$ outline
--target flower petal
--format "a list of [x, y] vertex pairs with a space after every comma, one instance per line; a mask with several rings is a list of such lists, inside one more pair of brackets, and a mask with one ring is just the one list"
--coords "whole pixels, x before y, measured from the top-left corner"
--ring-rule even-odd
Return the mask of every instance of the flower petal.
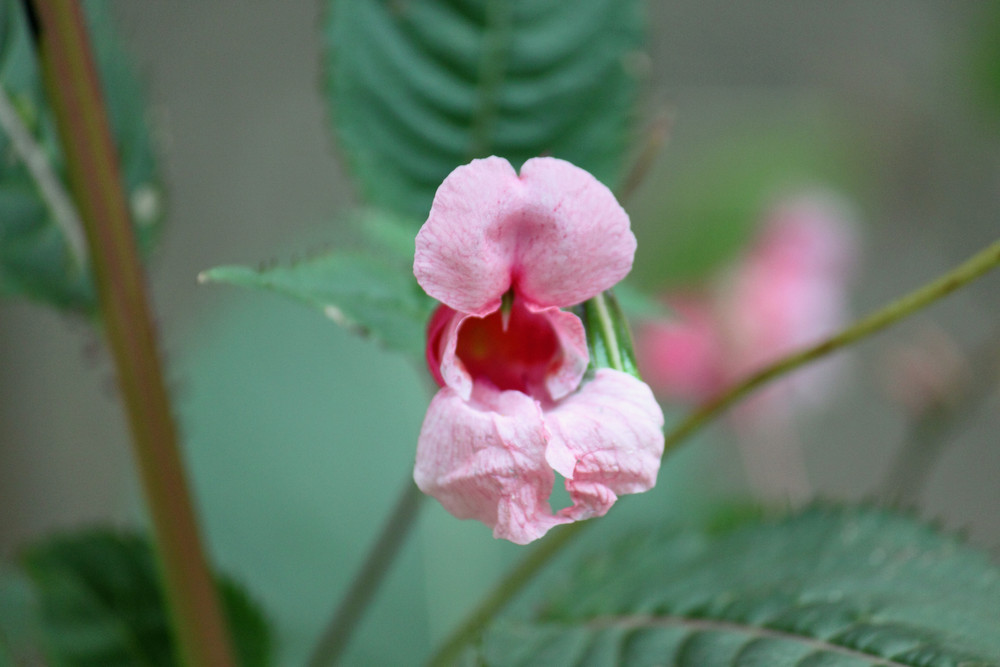
[[499, 307], [502, 295], [511, 287], [512, 244], [510, 239], [503, 239], [501, 234], [504, 221], [512, 217], [520, 207], [522, 186], [512, 166], [504, 158], [488, 157], [457, 168], [448, 175], [437, 190], [428, 218], [416, 237], [414, 272], [418, 282], [429, 295], [458, 311], [483, 316]]
[[[534, 313], [547, 319], [559, 342], [559, 354], [546, 371], [545, 388], [549, 396], [537, 395], [533, 397], [542, 400], [559, 400], [577, 388], [588, 366], [589, 358], [584, 327], [578, 316], [573, 313], [552, 308], [538, 310], [531, 308]], [[466, 401], [471, 397], [474, 379], [457, 354], [459, 333], [464, 323], [474, 316], [457, 313], [446, 307], [442, 307], [437, 310], [428, 329], [434, 332], [430, 339], [427, 354], [432, 373], [439, 384], [449, 386]]]
[[571, 312], [552, 308], [544, 311], [560, 342], [561, 356], [558, 363], [547, 376], [546, 387], [553, 400], [559, 400], [576, 390], [586, 371], [589, 361], [589, 352], [587, 346], [585, 329], [579, 317]]
[[696, 402], [708, 399], [723, 388], [729, 379], [725, 344], [707, 298], [689, 295], [670, 301], [677, 318], [643, 322], [639, 326], [636, 339], [639, 365], [642, 376], [660, 397], [683, 402]]
[[514, 391], [498, 392], [489, 387], [477, 386], [472, 401], [467, 402], [450, 388], [441, 389], [431, 402], [419, 439], [414, 479], [422, 491], [436, 498], [455, 517], [476, 519], [493, 528], [494, 536], [520, 544], [525, 544], [539, 538], [555, 525], [568, 522], [568, 518], [553, 516], [548, 502], [555, 476], [544, 459], [546, 432], [540, 407], [526, 395]]
[[600, 369], [592, 380], [544, 416], [551, 438], [546, 453], [546, 459], [553, 468], [566, 478], [566, 486], [575, 504], [559, 512], [559, 516], [579, 520], [605, 514], [620, 494], [640, 493], [655, 486], [664, 444], [662, 430], [663, 414], [646, 384], [628, 374], [610, 369]]
[[553, 158], [533, 158], [523, 164], [520, 177], [526, 187], [525, 200], [518, 220], [514, 221], [518, 243], [515, 269], [519, 294], [540, 306], [571, 306], [590, 298], [616, 284], [630, 272], [636, 247], [636, 240], [630, 229], [629, 217], [609, 189], [587, 172], [565, 161]]
[[522, 297], [537, 307], [565, 307], [579, 303], [614, 285], [630, 271], [636, 244], [627, 215], [609, 190], [586, 171], [556, 158], [535, 158], [525, 162], [519, 178], [506, 159], [492, 157], [455, 168], [438, 189], [428, 218], [417, 236], [414, 271], [418, 281], [427, 293], [458, 311], [482, 316], [498, 308], [502, 295], [513, 286]]

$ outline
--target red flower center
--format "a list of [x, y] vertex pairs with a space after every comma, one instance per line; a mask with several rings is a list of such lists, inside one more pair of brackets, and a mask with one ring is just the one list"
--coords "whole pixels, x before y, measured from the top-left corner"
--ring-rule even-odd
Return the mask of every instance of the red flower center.
[[[561, 358], [561, 348], [555, 331], [545, 315], [533, 313], [514, 299], [508, 310], [505, 327], [503, 308], [483, 318], [471, 317], [465, 320], [458, 333], [456, 354], [473, 380], [487, 380], [500, 390], [515, 390], [539, 398], [548, 398], [545, 382], [546, 377], [558, 364]], [[428, 361], [431, 371], [440, 386], [445, 386], [440, 373], [440, 348], [444, 331], [455, 311], [445, 306], [440, 306], [431, 319], [428, 329]]]

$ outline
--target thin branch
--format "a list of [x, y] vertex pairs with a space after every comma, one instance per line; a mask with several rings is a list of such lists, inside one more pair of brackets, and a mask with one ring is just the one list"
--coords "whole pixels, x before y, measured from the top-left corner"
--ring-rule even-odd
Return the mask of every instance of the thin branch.
[[505, 0], [487, 0], [485, 7], [485, 22], [482, 52], [478, 65], [477, 80], [476, 110], [470, 132], [469, 158], [484, 157], [492, 152], [491, 132], [497, 116], [498, 92], [504, 80], [511, 35], [512, 11]]
[[692, 413], [668, 434], [665, 441], [665, 453], [698, 430], [720, 413], [757, 388], [808, 363], [845, 348], [858, 341], [882, 330], [938, 300], [979, 277], [1000, 264], [1000, 239], [959, 266], [928, 284], [893, 302], [871, 315], [855, 323], [839, 333], [798, 353], [794, 353], [764, 368], [710, 400]]
[[352, 632], [375, 595], [382, 580], [404, 544], [414, 524], [417, 513], [425, 497], [409, 477], [398, 499], [376, 542], [369, 551], [364, 561], [364, 565], [338, 607], [315, 649], [309, 662], [310, 667], [321, 667], [335, 663], [347, 646]]
[[[895, 323], [978, 278], [1000, 264], [1000, 239], [956, 268], [850, 326], [838, 334], [818, 344], [779, 360], [728, 389], [693, 412], [666, 435], [665, 454], [689, 437], [723, 411], [755, 389], [810, 362], [840, 350]], [[552, 531], [528, 556], [496, 585], [491, 593], [462, 625], [455, 630], [428, 663], [440, 667], [452, 664], [466, 645], [475, 640], [494, 616], [504, 608], [548, 562], [570, 544], [589, 522], [568, 525]]]
[[118, 382], [131, 429], [133, 449], [150, 515], [171, 623], [176, 636], [180, 663], [193, 667], [227, 667], [234, 664], [226, 625], [204, 553], [177, 440], [177, 434], [163, 377], [150, 308], [118, 162], [80, 3], [57, 0], [30, 0], [37, 21], [38, 49], [47, 94], [55, 116], [70, 183], [81, 218], [90, 252], [102, 323], [115, 364]]
[[960, 429], [983, 405], [997, 389], [997, 372], [1000, 368], [1000, 345], [996, 336], [991, 336], [986, 344], [976, 351], [969, 360], [971, 367], [980, 371], [973, 374], [968, 383], [957, 388], [957, 394], [928, 407], [914, 418], [907, 429], [905, 439], [899, 447], [880, 486], [882, 503], [905, 506], [915, 503], [921, 495], [935, 465]]
[[672, 128], [672, 117], [667, 110], [663, 109], [655, 116], [645, 133], [645, 140], [628, 173], [615, 190], [616, 196], [620, 202], [625, 202], [631, 198], [644, 181], [669, 140]]
[[500, 581], [460, 627], [455, 631], [430, 660], [428, 664], [435, 667], [444, 667], [454, 664], [464, 648], [477, 637], [493, 617], [507, 605], [555, 555], [559, 553], [567, 546], [586, 528], [592, 524], [589, 520], [560, 526], [554, 529], [510, 572]]

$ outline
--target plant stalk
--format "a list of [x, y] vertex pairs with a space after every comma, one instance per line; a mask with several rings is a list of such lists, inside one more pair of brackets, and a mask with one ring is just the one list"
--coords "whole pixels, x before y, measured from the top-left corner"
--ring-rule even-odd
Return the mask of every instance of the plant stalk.
[[409, 477], [377, 540], [367, 554], [362, 567], [335, 612], [313, 653], [308, 664], [312, 667], [322, 667], [336, 663], [346, 648], [353, 631], [360, 620], [389, 569], [404, 544], [415, 522], [415, 518], [425, 497]]
[[177, 434], [164, 382], [146, 289], [118, 163], [80, 3], [57, 0], [30, 0], [27, 4], [33, 20], [47, 95], [55, 115], [70, 184], [84, 227], [103, 325], [112, 356], [132, 435], [133, 448], [152, 524], [165, 594], [182, 664], [198, 667], [226, 667], [234, 664], [227, 629], [204, 553], [177, 442]]
[[590, 525], [591, 521], [583, 521], [560, 526], [554, 529], [500, 581], [460, 627], [456, 629], [429, 661], [428, 664], [435, 667], [444, 667], [455, 664], [465, 646], [472, 642], [482, 631], [492, 618], [508, 604], [554, 556], [559, 553]]
[[759, 387], [808, 363], [843, 349], [860, 340], [877, 333], [949, 294], [979, 277], [1000, 264], [1000, 239], [954, 269], [855, 323], [837, 334], [801, 351], [787, 356], [751, 375], [699, 407], [670, 432], [665, 438], [665, 453], [694, 433], [720, 413]]
[[[665, 438], [665, 454], [689, 437], [726, 409], [754, 390], [810, 362], [826, 356], [880, 331], [942, 298], [1000, 265], [1000, 239], [954, 269], [821, 342], [800, 352], [794, 353], [777, 361], [729, 388], [697, 409], [670, 431]], [[589, 522], [568, 525], [552, 532], [495, 586], [493, 590], [463, 624], [454, 630], [427, 664], [438, 667], [454, 664], [464, 647], [476, 639], [496, 614], [502, 610], [552, 558], [573, 542]]]

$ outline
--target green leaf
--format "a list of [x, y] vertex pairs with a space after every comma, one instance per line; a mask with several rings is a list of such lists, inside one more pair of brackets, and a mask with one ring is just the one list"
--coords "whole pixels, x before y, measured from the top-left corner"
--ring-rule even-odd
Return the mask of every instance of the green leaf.
[[362, 209], [353, 213], [351, 220], [367, 243], [370, 249], [411, 273], [415, 250], [415, 234], [414, 229], [420, 225], [419, 220], [397, 216], [379, 209]]
[[200, 282], [216, 282], [272, 291], [295, 298], [319, 309], [328, 317], [338, 324], [363, 335], [369, 335], [389, 347], [420, 357], [423, 353], [426, 324], [435, 302], [423, 292], [414, 279], [410, 265], [394, 261], [392, 251], [378, 255], [341, 251], [303, 260], [289, 266], [278, 266], [256, 269], [240, 266], [226, 266], [210, 269], [199, 276]]
[[325, 27], [327, 95], [340, 144], [368, 202], [421, 220], [429, 209], [436, 188], [450, 171], [474, 158], [494, 154], [508, 158], [516, 167], [530, 157], [546, 154], [569, 160], [594, 174], [599, 180], [614, 185], [621, 170], [635, 95], [642, 34], [642, 3], [637, 0], [453, 0], [438, 2], [329, 0]]
[[[66, 181], [64, 160], [55, 128], [53, 114], [47, 105], [38, 64], [22, 5], [15, 0], [0, 0], [0, 296], [25, 296], [63, 308], [92, 313], [96, 298], [90, 276], [88, 256], [79, 217]], [[162, 196], [141, 100], [142, 92], [114, 35], [107, 1], [84, 3], [93, 46], [140, 248], [147, 252], [155, 237], [162, 217]]]
[[[140, 665], [171, 666], [176, 664], [175, 650], [159, 585], [153, 552], [145, 539], [136, 535], [96, 529], [69, 536], [56, 537], [31, 547], [22, 555], [24, 568], [35, 586], [41, 609], [43, 645], [53, 664], [76, 666]], [[218, 584], [240, 662], [245, 667], [264, 667], [271, 662], [271, 642], [266, 620], [236, 584], [223, 578]]]
[[781, 667], [892, 665], [969, 667], [1000, 664], [1000, 571], [985, 555], [915, 520], [879, 510], [814, 508], [786, 520], [745, 522], [731, 532], [636, 536], [586, 560], [534, 618], [526, 621], [503, 620], [488, 630], [482, 650], [488, 665], [594, 665], [611, 664], [716, 667], [746, 665]]

